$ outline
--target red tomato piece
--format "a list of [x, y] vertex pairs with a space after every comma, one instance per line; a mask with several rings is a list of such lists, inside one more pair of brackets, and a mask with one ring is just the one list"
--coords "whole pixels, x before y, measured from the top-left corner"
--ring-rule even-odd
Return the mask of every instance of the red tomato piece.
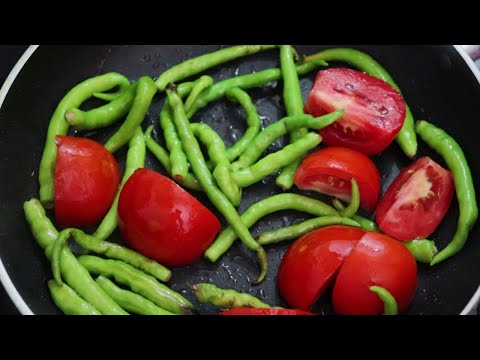
[[345, 260], [336, 279], [332, 295], [334, 311], [338, 314], [345, 315], [378, 315], [383, 313], [384, 308], [382, 302], [375, 293], [371, 292], [369, 288], [374, 285], [382, 287], [389, 291], [396, 300], [399, 312], [404, 312], [413, 298], [417, 285], [417, 267], [415, 259], [408, 249], [401, 243], [387, 236], [374, 232], [368, 232], [361, 239]]
[[355, 178], [359, 187], [361, 199], [361, 206], [368, 211], [373, 211], [377, 203], [380, 192], [380, 176], [378, 170], [372, 160], [362, 153], [350, 149], [338, 147], [330, 147], [318, 151], [306, 157], [296, 172], [294, 180], [295, 184], [299, 189], [308, 190], [313, 190], [345, 200], [349, 201], [351, 197], [351, 177]]
[[345, 115], [335, 123], [319, 132], [328, 146], [341, 146], [353, 149], [368, 155], [378, 154], [389, 146], [403, 126], [405, 120], [406, 110], [405, 103], [402, 95], [386, 82], [364, 73], [354, 70], [343, 68], [333, 68], [319, 72], [312, 90], [309, 95], [305, 108], [305, 112], [314, 116], [320, 116], [341, 109], [345, 109]]
[[123, 238], [129, 247], [148, 257], [168, 266], [179, 266], [189, 264], [201, 258], [203, 253], [213, 241], [221, 228], [221, 224], [215, 215], [195, 198], [167, 177], [153, 171], [145, 169], [138, 169], [125, 184], [120, 195], [118, 208], [119, 226]]
[[332, 282], [346, 257], [365, 233], [363, 230], [345, 226], [335, 225], [316, 230], [300, 238], [289, 248], [282, 260], [278, 274], [278, 285], [280, 293], [285, 300], [291, 307], [308, 311]]
[[57, 154], [54, 181], [55, 196], [54, 200], [56, 221], [61, 227], [74, 226], [78, 227], [94, 225], [100, 222], [108, 211], [114, 199], [120, 183], [120, 172], [117, 162], [111, 153], [106, 150], [100, 143], [86, 138], [78, 138], [67, 136], [56, 136]]
[[423, 157], [401, 171], [386, 192], [379, 204], [376, 211], [376, 221], [382, 231], [391, 236], [404, 241], [425, 238], [432, 234], [445, 216], [450, 206], [454, 192], [454, 183], [452, 173], [445, 169], [428, 157]]
[[249, 308], [243, 307], [245, 308], [237, 308], [224, 311], [219, 314], [222, 315], [245, 315], [249, 316], [256, 315], [264, 316], [269, 315], [276, 315], [280, 316], [293, 315], [299, 315], [303, 316], [307, 315], [316, 315], [312, 313], [300, 310], [290, 309], [266, 308]]

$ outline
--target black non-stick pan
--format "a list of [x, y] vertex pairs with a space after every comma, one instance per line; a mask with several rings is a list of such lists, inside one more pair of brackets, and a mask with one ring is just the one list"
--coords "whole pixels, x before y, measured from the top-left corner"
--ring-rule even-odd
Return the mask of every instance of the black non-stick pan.
[[[30, 47], [10, 75], [0, 92], [0, 278], [20, 312], [24, 314], [60, 314], [50, 298], [46, 283], [52, 277], [49, 264], [39, 246], [35, 243], [24, 218], [22, 207], [24, 201], [38, 196], [38, 167], [44, 144], [48, 123], [55, 108], [65, 93], [82, 80], [105, 72], [116, 71], [124, 74], [133, 81], [143, 75], [156, 77], [167, 68], [188, 58], [218, 49], [218, 45], [162, 45], [130, 46], [50, 46]], [[480, 167], [478, 125], [480, 118], [480, 75], [468, 55], [458, 46], [353, 46], [370, 54], [390, 72], [400, 87], [416, 119], [425, 119], [442, 127], [459, 141], [470, 164], [476, 189], [480, 181]], [[451, 259], [434, 267], [419, 264], [419, 281], [415, 298], [409, 309], [408, 314], [454, 314], [467, 313], [473, 309], [480, 295], [480, 227], [475, 226], [463, 251]], [[214, 314], [215, 308], [198, 304], [187, 286], [199, 282], [213, 282], [219, 286], [248, 292], [273, 305], [285, 306], [276, 288], [276, 275], [280, 261], [288, 245], [268, 247], [269, 271], [265, 282], [259, 286], [250, 285], [258, 274], [256, 256], [238, 243], [214, 265], [203, 259], [192, 265], [174, 270], [170, 285], [197, 305], [202, 314]], [[209, 123], [220, 133], [228, 146], [244, 129], [242, 113], [235, 104], [219, 101], [196, 115], [196, 119]], [[279, 65], [278, 51], [270, 51], [218, 67], [209, 72], [216, 80]], [[274, 84], [250, 91], [265, 124], [270, 124], [283, 116], [282, 85]], [[383, 191], [391, 183], [400, 169], [410, 163], [394, 142], [388, 150], [373, 158], [382, 175]], [[273, 176], [245, 191], [240, 213], [256, 201], [279, 192]], [[447, 244], [455, 231], [458, 217], [458, 206], [455, 200], [445, 219], [432, 237], [441, 249]], [[285, 212], [265, 218], [252, 229], [254, 235], [304, 219], [306, 215]], [[154, 124], [158, 127], [158, 113], [164, 98], [162, 94], [155, 99], [144, 125]], [[314, 310], [320, 313], [331, 313], [328, 293], [319, 301]], [[300, 53], [309, 54], [334, 46], [311, 45], [296, 47]], [[104, 131], [85, 135], [102, 141], [116, 129], [111, 128]], [[315, 73], [301, 80], [304, 96], [309, 92]], [[441, 163], [440, 158], [421, 143], [418, 156], [428, 155]], [[149, 153], [146, 166], [159, 171], [164, 171]], [[119, 151], [118, 158], [121, 163], [125, 158], [125, 151]], [[207, 200], [201, 195], [195, 194], [207, 205]], [[120, 242], [119, 234], [115, 234], [114, 240]], [[317, 194], [311, 196], [329, 200]]]

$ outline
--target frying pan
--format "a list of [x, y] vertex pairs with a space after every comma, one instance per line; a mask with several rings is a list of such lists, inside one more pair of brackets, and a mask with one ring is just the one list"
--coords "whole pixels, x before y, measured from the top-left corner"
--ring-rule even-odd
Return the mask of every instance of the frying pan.
[[[55, 107], [67, 91], [84, 79], [109, 71], [116, 71], [124, 74], [133, 81], [143, 75], [156, 77], [167, 68], [185, 59], [218, 49], [219, 45], [127, 46], [50, 46], [30, 47], [19, 61], [4, 85], [0, 94], [0, 175], [1, 179], [0, 206], [0, 279], [21, 314], [60, 314], [51, 300], [46, 284], [52, 277], [48, 261], [32, 237], [23, 215], [22, 205], [25, 200], [38, 196], [38, 167], [44, 145], [47, 126]], [[346, 45], [369, 53], [388, 69], [404, 93], [416, 119], [425, 119], [439, 125], [459, 141], [470, 164], [477, 190], [480, 178], [480, 163], [477, 130], [480, 117], [480, 75], [468, 55], [458, 46], [380, 46]], [[471, 232], [467, 245], [457, 256], [434, 267], [419, 264], [419, 280], [416, 295], [409, 309], [408, 314], [464, 314], [472, 311], [480, 296], [480, 229], [477, 225]], [[192, 265], [176, 269], [169, 285], [192, 301], [203, 314], [215, 314], [215, 308], [197, 303], [187, 284], [211, 282], [223, 287], [248, 292], [273, 305], [286, 306], [277, 290], [275, 282], [278, 265], [289, 244], [268, 247], [269, 271], [265, 282], [259, 286], [250, 285], [258, 274], [256, 256], [239, 242], [214, 265], [203, 259]], [[244, 129], [244, 121], [237, 105], [221, 100], [196, 115], [195, 119], [209, 123], [219, 132], [229, 146]], [[270, 51], [217, 67], [208, 73], [218, 80], [244, 73], [279, 66], [278, 52]], [[265, 126], [283, 117], [281, 84], [272, 84], [262, 88], [249, 91], [257, 105]], [[373, 158], [382, 175], [383, 192], [402, 168], [410, 163], [394, 143], [387, 151]], [[272, 176], [246, 190], [239, 211], [243, 211], [255, 202], [279, 192]], [[260, 221], [252, 230], [254, 236], [268, 230], [306, 219], [306, 215], [290, 212], [282, 212]], [[454, 233], [458, 216], [458, 204], [454, 201], [446, 217], [432, 237], [441, 249], [446, 245]], [[158, 115], [164, 96], [158, 96], [151, 108], [144, 125], [153, 124], [158, 125]], [[296, 47], [300, 53], [309, 54], [338, 45], [305, 45]], [[314, 308], [315, 312], [328, 314], [332, 312], [327, 293]], [[116, 128], [111, 128], [99, 132], [82, 134], [103, 142]], [[312, 85], [315, 74], [302, 78], [302, 89], [305, 97]], [[160, 172], [164, 171], [149, 153], [145, 166]], [[440, 158], [421, 143], [418, 156], [427, 155], [440, 162]], [[126, 150], [118, 152], [119, 163], [124, 163]], [[209, 203], [202, 194], [195, 194], [204, 204]], [[328, 201], [326, 197], [312, 193], [309, 195]], [[117, 232], [111, 239], [122, 242]], [[275, 145], [281, 147], [283, 140]]]

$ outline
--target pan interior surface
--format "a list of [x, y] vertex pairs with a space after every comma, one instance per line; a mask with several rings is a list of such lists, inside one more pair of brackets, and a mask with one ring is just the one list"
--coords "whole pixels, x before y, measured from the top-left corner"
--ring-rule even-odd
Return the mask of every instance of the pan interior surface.
[[[40, 46], [32, 55], [12, 84], [0, 110], [0, 171], [3, 189], [0, 195], [0, 257], [7, 274], [26, 305], [21, 311], [25, 313], [29, 309], [35, 314], [60, 314], [50, 298], [46, 282], [52, 277], [49, 264], [43, 252], [35, 242], [24, 218], [22, 205], [25, 200], [38, 196], [38, 167], [42, 153], [49, 120], [61, 98], [76, 84], [87, 78], [110, 71], [120, 72], [133, 81], [145, 74], [155, 78], [166, 69], [188, 58], [219, 49], [219, 45], [129, 45], [125, 46]], [[391, 74], [401, 89], [416, 119], [425, 119], [443, 128], [460, 143], [469, 162], [476, 189], [480, 178], [480, 159], [477, 155], [476, 120], [480, 118], [480, 109], [477, 105], [480, 95], [480, 85], [466, 62], [453, 46], [381, 46], [341, 45], [365, 51], [379, 61]], [[257, 296], [270, 305], [286, 306], [277, 291], [276, 276], [279, 264], [288, 244], [267, 247], [269, 270], [265, 282], [259, 286], [251, 286], [258, 273], [256, 256], [238, 242], [217, 263], [212, 264], [205, 260], [174, 270], [169, 286], [181, 293], [196, 305], [202, 314], [215, 314], [219, 309], [198, 303], [187, 285], [202, 282], [211, 282], [221, 287], [247, 292]], [[476, 291], [480, 283], [480, 230], [475, 226], [464, 249], [452, 259], [433, 267], [419, 264], [419, 280], [416, 295], [409, 309], [408, 314], [460, 314]], [[209, 123], [223, 138], [228, 147], [245, 131], [244, 115], [240, 106], [221, 100], [197, 113], [193, 120]], [[220, 66], [207, 72], [217, 80], [279, 66], [278, 51], [269, 51]], [[264, 127], [284, 116], [281, 81], [249, 92], [258, 108]], [[401, 169], [410, 163], [395, 143], [383, 153], [373, 158], [382, 176], [382, 187], [384, 192]], [[262, 182], [244, 190], [244, 197], [239, 210], [240, 214], [256, 201], [281, 192], [275, 185], [275, 176], [270, 176]], [[291, 212], [282, 212], [265, 218], [252, 228], [253, 235], [307, 219], [307, 215]], [[455, 200], [441, 225], [431, 237], [441, 250], [449, 242], [456, 228], [458, 216], [458, 205]], [[152, 105], [143, 126], [155, 124], [157, 140], [161, 138], [158, 126], [158, 115], [165, 95], [158, 95]], [[295, 47], [301, 54], [309, 54], [338, 45], [303, 45]], [[103, 141], [117, 129], [113, 127], [94, 133], [76, 133]], [[327, 293], [313, 310], [319, 313], [332, 313]], [[309, 93], [315, 76], [314, 72], [301, 80], [304, 97]], [[441, 159], [420, 141], [418, 157], [426, 155], [441, 163]], [[146, 167], [164, 172], [154, 157], [147, 152]], [[193, 193], [217, 214], [203, 194]], [[121, 149], [117, 156], [123, 168], [126, 150]], [[271, 150], [282, 146], [287, 139], [281, 139]], [[120, 235], [115, 233], [111, 240], [121, 243]], [[319, 194], [309, 193], [313, 197], [329, 201]]]

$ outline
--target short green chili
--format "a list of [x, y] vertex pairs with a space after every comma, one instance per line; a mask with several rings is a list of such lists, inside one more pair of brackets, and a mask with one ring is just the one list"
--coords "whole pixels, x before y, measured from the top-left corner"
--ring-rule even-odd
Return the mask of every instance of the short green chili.
[[395, 299], [391, 294], [390, 292], [383, 288], [378, 286], [372, 286], [368, 289], [376, 294], [384, 304], [384, 310], [383, 315], [398, 315], [398, 308], [397, 303]]
[[[262, 218], [275, 212], [286, 210], [295, 210], [307, 213], [316, 216], [339, 216], [338, 212], [333, 208], [318, 200], [297, 194], [285, 193], [272, 196], [254, 204], [241, 215], [241, 221], [248, 229]], [[233, 244], [237, 237], [232, 227], [226, 227], [219, 235], [213, 244], [207, 250], [204, 255], [212, 262], [216, 262]]]
[[[398, 86], [388, 72], [377, 62], [369, 55], [355, 49], [343, 48], [338, 48], [334, 49], [329, 49], [309, 56], [304, 60], [309, 61], [320, 59], [327, 61], [338, 61], [345, 62], [361, 70], [388, 83], [398, 91], [401, 92]], [[395, 139], [405, 154], [410, 158], [412, 158], [416, 155], [418, 144], [414, 127], [414, 118], [408, 105], [406, 103], [406, 116], [404, 125]]]
[[434, 150], [441, 155], [453, 175], [457, 199], [459, 206], [459, 218], [456, 232], [451, 242], [433, 258], [431, 265], [437, 264], [449, 258], [459, 252], [464, 246], [468, 238], [468, 234], [478, 219], [478, 209], [473, 181], [469, 166], [462, 149], [455, 139], [450, 136], [443, 130], [425, 121], [419, 121], [416, 125], [416, 130], [422, 139]]
[[192, 286], [192, 289], [200, 303], [209, 303], [215, 306], [229, 309], [242, 307], [259, 308], [270, 308], [270, 306], [257, 298], [247, 293], [240, 293], [234, 290], [228, 289], [222, 289], [212, 284], [203, 283]]
[[56, 135], [66, 135], [69, 127], [65, 119], [65, 113], [70, 109], [77, 108], [83, 103], [90, 98], [94, 92], [100, 92], [109, 90], [117, 86], [124, 88], [129, 87], [130, 83], [128, 79], [122, 75], [117, 73], [108, 73], [92, 78], [88, 79], [77, 85], [66, 94], [57, 107], [50, 121], [47, 134], [45, 146], [40, 164], [39, 173], [40, 195], [40, 199], [44, 204], [49, 205], [54, 199], [54, 171], [57, 153], [55, 139]]
[[176, 83], [182, 80], [200, 73], [218, 65], [231, 61], [238, 58], [243, 57], [267, 50], [276, 48], [278, 45], [241, 45], [230, 47], [189, 59], [181, 63], [170, 68], [159, 76], [155, 83], [160, 92], [164, 91], [170, 83]]
[[415, 257], [416, 261], [423, 263], [430, 264], [435, 256], [438, 252], [437, 248], [434, 241], [423, 239], [419, 240], [415, 240], [408, 242], [402, 242], [412, 254]]
[[69, 315], [102, 315], [94, 306], [84, 300], [72, 289], [68, 285], [64, 284], [62, 286], [58, 285], [55, 280], [49, 280], [48, 283], [48, 287], [52, 298], [54, 302], [57, 306], [64, 314]]
[[351, 218], [356, 215], [360, 205], [360, 194], [358, 185], [357, 181], [353, 178], [351, 180], [351, 199], [349, 205], [344, 209], [340, 211], [340, 215], [344, 217]]
[[136, 85], [137, 87], [135, 97], [129, 113], [124, 123], [120, 127], [104, 145], [106, 149], [112, 153], [116, 152], [119, 148], [128, 143], [134, 134], [135, 130], [144, 120], [154, 96], [156, 93], [156, 88], [152, 79], [147, 76], [143, 76], [137, 81]]
[[[362, 217], [358, 215], [355, 215], [351, 217], [351, 219], [358, 223], [359, 223], [362, 228], [363, 229], [367, 231], [373, 231], [380, 232], [380, 230], [376, 224], [376, 223], [368, 219]], [[332, 203], [335, 209], [340, 212], [345, 211], [345, 207], [340, 200], [336, 199], [335, 198], [332, 202]]]

